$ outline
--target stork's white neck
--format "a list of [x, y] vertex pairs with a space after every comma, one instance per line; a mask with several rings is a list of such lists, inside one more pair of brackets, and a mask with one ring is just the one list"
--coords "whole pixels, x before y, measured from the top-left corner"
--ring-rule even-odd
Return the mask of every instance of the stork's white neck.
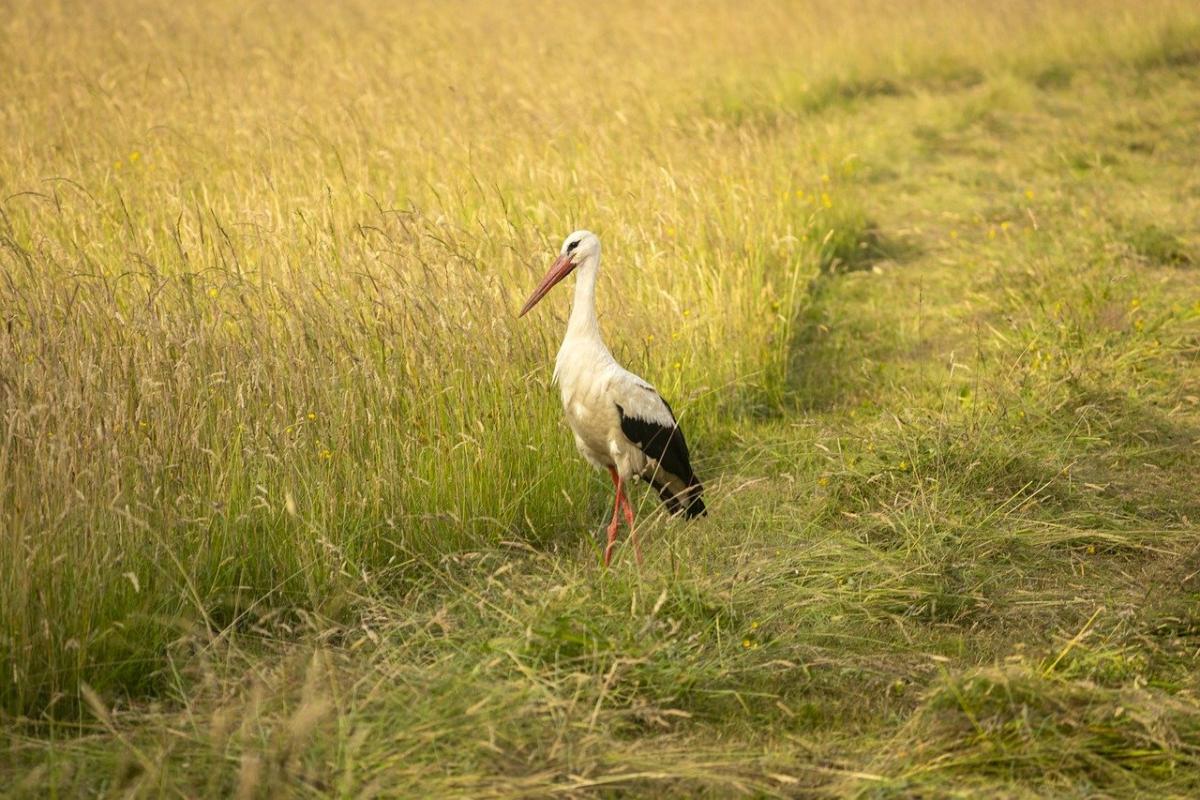
[[573, 394], [580, 381], [592, 380], [602, 367], [616, 363], [602, 338], [596, 312], [595, 294], [599, 263], [599, 253], [594, 253], [586, 258], [578, 267], [574, 298], [565, 336], [556, 358], [554, 378], [563, 391], [564, 404]]
[[580, 338], [591, 339], [603, 344], [597, 317], [595, 302], [595, 292], [599, 266], [599, 253], [587, 257], [577, 269], [577, 277], [573, 302], [567, 328], [566, 339]]

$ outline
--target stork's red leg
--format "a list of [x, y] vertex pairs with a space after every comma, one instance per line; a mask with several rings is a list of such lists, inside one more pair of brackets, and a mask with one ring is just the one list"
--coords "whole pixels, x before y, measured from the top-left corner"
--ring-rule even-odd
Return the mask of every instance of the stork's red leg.
[[634, 546], [636, 560], [639, 565], [642, 563], [642, 555], [639, 541], [636, 534], [636, 530], [634, 520], [634, 513], [630, 502], [622, 487], [619, 493], [619, 501], [623, 507], [625, 521], [629, 529], [629, 537]]
[[608, 536], [605, 551], [605, 566], [610, 564], [616, 541], [619, 524], [619, 515], [623, 512], [625, 521], [630, 531], [630, 540], [634, 544], [636, 561], [642, 564], [642, 556], [634, 525], [634, 513], [627, 495], [624, 490], [624, 482], [615, 468], [609, 467], [609, 473], [614, 485], [616, 493], [613, 518], [607, 530]]
[[613, 550], [616, 542], [619, 520], [624, 495], [621, 479], [615, 468], [610, 467], [609, 471], [615, 487], [615, 496], [613, 516], [607, 531], [607, 541], [604, 554], [604, 561], [606, 567], [610, 564]]

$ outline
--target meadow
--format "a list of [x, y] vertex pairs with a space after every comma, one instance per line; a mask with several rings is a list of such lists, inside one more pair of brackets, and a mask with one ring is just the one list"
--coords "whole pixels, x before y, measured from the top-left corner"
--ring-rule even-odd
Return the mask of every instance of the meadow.
[[[14, 796], [809, 797], [1197, 797], [1200, 783], [1200, 7], [1181, 0], [667, 2], [663, 3], [279, 3], [5, 0], [0, 32], [0, 784]], [[608, 571], [599, 559], [611, 485], [577, 458], [550, 376], [570, 297], [561, 287], [524, 320], [514, 314], [569, 232], [584, 226], [601, 236], [600, 320], [614, 354], [668, 397], [685, 427], [711, 514], [690, 524], [664, 516], [651, 493], [635, 488], [645, 565], [622, 548]]]

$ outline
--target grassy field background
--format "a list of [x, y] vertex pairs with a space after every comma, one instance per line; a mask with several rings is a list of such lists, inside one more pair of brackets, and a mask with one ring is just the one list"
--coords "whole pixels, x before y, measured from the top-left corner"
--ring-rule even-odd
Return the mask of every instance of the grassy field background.
[[[51, 2], [8, 0], [0, 32], [0, 782], [18, 796], [1069, 796], [1197, 796], [1200, 788], [1200, 12], [1191, 2], [824, 2], [489, 4]], [[603, 237], [600, 316], [617, 358], [656, 384], [680, 414], [710, 497], [710, 517], [688, 525], [662, 516], [649, 494], [636, 494], [647, 561], [601, 569], [598, 535], [610, 502], [608, 482], [578, 460], [548, 382], [569, 299], [562, 289], [520, 323], [513, 314], [568, 232], [582, 226]]]

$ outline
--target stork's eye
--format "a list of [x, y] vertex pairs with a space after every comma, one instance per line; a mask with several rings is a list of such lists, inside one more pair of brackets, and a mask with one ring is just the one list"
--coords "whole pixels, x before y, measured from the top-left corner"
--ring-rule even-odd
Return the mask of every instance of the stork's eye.
[[568, 244], [567, 251], [568, 253], [572, 252], [576, 249], [579, 244], [579, 239]]

